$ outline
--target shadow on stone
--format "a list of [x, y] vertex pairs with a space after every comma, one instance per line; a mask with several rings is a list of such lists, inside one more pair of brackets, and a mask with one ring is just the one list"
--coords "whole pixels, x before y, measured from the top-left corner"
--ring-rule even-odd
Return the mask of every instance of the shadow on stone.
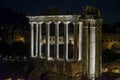
[[40, 80], [49, 80], [47, 75], [49, 74], [46, 73], [44, 73], [40, 75]]

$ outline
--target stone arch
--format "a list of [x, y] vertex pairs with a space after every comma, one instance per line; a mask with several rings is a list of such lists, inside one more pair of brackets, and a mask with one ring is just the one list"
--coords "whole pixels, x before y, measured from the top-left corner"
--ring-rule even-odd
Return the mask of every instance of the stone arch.
[[114, 42], [109, 42], [107, 46], [108, 49], [112, 49], [113, 46], [119, 43], [112, 41]]
[[111, 50], [117, 53], [120, 53], [120, 43], [118, 42], [119, 43], [115, 43], [111, 46]]
[[119, 43], [119, 39], [115, 38], [108, 38], [104, 39], [103, 37], [102, 44], [102, 49], [103, 51], [107, 49], [111, 50], [112, 46], [115, 44]]

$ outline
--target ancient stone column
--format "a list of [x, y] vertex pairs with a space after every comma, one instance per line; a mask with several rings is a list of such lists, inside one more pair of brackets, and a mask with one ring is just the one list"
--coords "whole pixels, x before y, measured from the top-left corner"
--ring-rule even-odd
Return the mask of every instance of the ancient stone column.
[[88, 76], [89, 74], [89, 79], [91, 80], [95, 80], [96, 78], [100, 78], [102, 73], [101, 71], [102, 67], [102, 58], [101, 60], [102, 55], [101, 57], [102, 52], [100, 51], [102, 51], [101, 48], [102, 50], [101, 44], [101, 40], [102, 36], [101, 38], [102, 34], [101, 36], [102, 31], [101, 33], [102, 24], [102, 20], [100, 19], [95, 19], [97, 20], [93, 19], [90, 19], [90, 48], [89, 63], [89, 72]]
[[39, 57], [42, 58], [43, 58], [42, 53], [42, 23], [44, 22], [39, 22], [38, 31], [38, 35], [39, 40], [38, 43], [39, 41], [38, 46]]
[[[36, 22], [32, 22], [31, 25], [31, 57], [37, 57], [38, 53], [38, 29], [37, 31], [38, 26]], [[34, 26], [35, 25], [37, 26]]]
[[96, 58], [95, 62], [96, 60], [95, 66], [96, 66], [95, 70], [95, 74], [96, 78], [100, 78], [100, 77], [102, 74], [102, 19], [96, 19], [96, 26], [95, 24], [96, 28]]
[[86, 18], [83, 22], [84, 22], [83, 27], [83, 34], [82, 39], [83, 37], [82, 48], [82, 76], [83, 80], [87, 80], [85, 79], [88, 78], [88, 63], [89, 49], [89, 22]]
[[95, 60], [96, 56], [95, 58], [96, 54], [96, 33], [95, 20], [94, 19], [90, 19], [90, 41], [89, 45], [90, 43], [89, 49], [90, 47], [89, 60], [89, 79], [91, 80], [95, 80]]
[[60, 22], [56, 22], [55, 25], [56, 25], [55, 28], [55, 60], [58, 60], [59, 58], [59, 26]]
[[69, 22], [64, 22], [65, 26], [64, 27], [64, 56], [63, 56], [65, 61], [68, 60], [68, 26]]
[[36, 30], [35, 34], [36, 32], [35, 37], [35, 50], [36, 48], [35, 53], [37, 58], [38, 54], [38, 23], [36, 23], [35, 30], [36, 28], [35, 32]]
[[82, 58], [82, 43], [83, 35], [82, 37], [83, 33], [83, 29], [82, 31], [83, 27], [83, 22], [79, 22], [78, 25], [79, 23], [79, 36], [78, 41], [79, 39], [78, 44], [78, 60], [79, 62]]
[[47, 47], [46, 50], [47, 48], [46, 53], [47, 60], [48, 60], [52, 59], [50, 57], [50, 23], [52, 22], [47, 22], [46, 35], [47, 33], [46, 38], [46, 43]]
[[30, 23], [30, 31], [31, 37], [30, 35], [31, 41], [30, 39], [31, 44], [30, 45], [30, 51], [31, 49], [30, 53], [31, 51], [31, 57], [35, 57], [34, 54], [34, 32], [33, 23]]
[[77, 52], [78, 48], [78, 42], [77, 44], [78, 40], [78, 25], [77, 20], [74, 24], [74, 45], [73, 56], [73, 60], [74, 62], [78, 61], [78, 50]]

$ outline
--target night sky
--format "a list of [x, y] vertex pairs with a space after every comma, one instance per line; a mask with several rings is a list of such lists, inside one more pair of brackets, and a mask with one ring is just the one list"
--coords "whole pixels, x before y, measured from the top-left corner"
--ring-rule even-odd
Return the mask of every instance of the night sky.
[[0, 6], [10, 8], [16, 11], [22, 12], [26, 14], [34, 14], [42, 12], [51, 7], [56, 7], [60, 9], [60, 10], [64, 12], [67, 11], [75, 13], [77, 12], [78, 13], [82, 11], [82, 6], [90, 5], [94, 6], [99, 9], [101, 10], [101, 14], [104, 21], [104, 23], [119, 22], [120, 22], [120, 0], [0, 0]]

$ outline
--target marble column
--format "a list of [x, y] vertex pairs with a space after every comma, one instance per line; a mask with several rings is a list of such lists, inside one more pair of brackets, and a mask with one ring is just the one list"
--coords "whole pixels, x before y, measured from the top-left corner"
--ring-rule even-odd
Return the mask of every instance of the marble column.
[[59, 26], [60, 22], [56, 22], [55, 25], [56, 25], [55, 28], [55, 60], [59, 60]]
[[35, 50], [36, 48], [35, 54], [37, 58], [38, 56], [38, 24], [37, 22], [35, 28], [36, 26], [35, 30], [36, 28], [35, 32], [36, 30], [35, 34], [36, 32], [35, 37]]
[[79, 23], [79, 37], [78, 41], [79, 39], [78, 44], [79, 42], [78, 47], [78, 61], [81, 61], [82, 59], [82, 41], [83, 29], [82, 31], [83, 27], [83, 22], [79, 22], [78, 25]]
[[[38, 24], [36, 22], [32, 22], [31, 25], [31, 57], [37, 57], [38, 53], [38, 29], [37, 31], [38, 27]], [[35, 26], [34, 27], [34, 25], [35, 25]], [[35, 33], [35, 31], [36, 31], [36, 32]]]
[[48, 60], [52, 59], [50, 57], [50, 23], [52, 22], [47, 22], [46, 25], [47, 23], [46, 34], [46, 44], [47, 45], [46, 48], [47, 46], [46, 50], [47, 48], [46, 53], [47, 60]]
[[31, 33], [30, 39], [31, 37], [30, 43], [31, 41], [30, 47], [31, 57], [35, 57], [34, 54], [34, 45], [33, 47], [34, 43], [34, 30], [33, 25], [35, 24], [31, 23], [30, 24], [30, 35]]
[[74, 50], [73, 55], [73, 61], [76, 61], [74, 62], [78, 61], [78, 50], [77, 52], [78, 48], [78, 23], [76, 23], [78, 22], [74, 23], [74, 48], [73, 52]]
[[96, 58], [95, 62], [96, 60], [95, 67], [96, 65], [95, 72], [95, 76], [96, 78], [100, 78], [100, 77], [102, 74], [102, 19], [97, 19], [96, 22]]
[[89, 49], [89, 21], [87, 19], [82, 22], [84, 22], [83, 27], [83, 35], [82, 39], [83, 37], [82, 48], [82, 74], [83, 80], [87, 80], [85, 79], [88, 78], [88, 63]]
[[42, 53], [42, 23], [44, 22], [39, 22], [38, 25], [39, 23], [38, 30], [38, 39], [39, 37], [38, 42], [38, 47], [39, 57], [42, 58], [43, 58]]
[[68, 60], [68, 24], [71, 22], [64, 22], [65, 26], [64, 27], [64, 56], [63, 56], [65, 61]]
[[92, 19], [90, 21], [90, 44], [89, 42], [90, 46], [89, 48], [90, 48], [89, 62], [89, 79], [91, 80], [95, 80], [95, 63], [96, 49], [96, 32], [95, 21], [96, 20]]

